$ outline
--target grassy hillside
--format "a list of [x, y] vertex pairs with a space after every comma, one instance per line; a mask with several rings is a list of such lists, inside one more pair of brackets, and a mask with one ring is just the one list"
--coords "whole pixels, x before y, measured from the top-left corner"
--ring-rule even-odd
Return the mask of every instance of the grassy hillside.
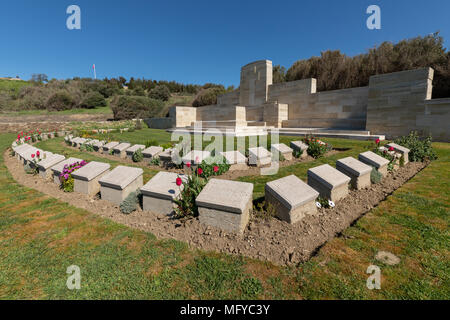
[[0, 79], [0, 92], [6, 92], [15, 95], [17, 94], [21, 87], [31, 85], [31, 83], [27, 81], [17, 80], [8, 80]]

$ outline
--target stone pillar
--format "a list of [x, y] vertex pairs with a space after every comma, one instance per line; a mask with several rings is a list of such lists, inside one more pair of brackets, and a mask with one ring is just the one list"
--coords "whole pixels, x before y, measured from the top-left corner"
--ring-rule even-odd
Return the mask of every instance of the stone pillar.
[[241, 68], [240, 90], [239, 103], [242, 106], [254, 106], [263, 104], [267, 102], [268, 94], [268, 88], [272, 83], [272, 61], [266, 60], [260, 60], [246, 65]]

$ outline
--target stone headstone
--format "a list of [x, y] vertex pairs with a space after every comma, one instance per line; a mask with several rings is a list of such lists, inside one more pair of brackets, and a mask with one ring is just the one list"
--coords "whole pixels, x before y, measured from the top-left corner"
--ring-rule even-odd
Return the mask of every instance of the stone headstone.
[[312, 168], [307, 171], [308, 179], [308, 184], [321, 194], [319, 195], [335, 202], [341, 200], [347, 196], [349, 191], [348, 186], [351, 180], [351, 178], [344, 174], [327, 164], [325, 164], [320, 166]]
[[316, 198], [319, 196], [319, 192], [314, 189], [294, 175], [292, 175], [269, 182], [265, 185], [265, 202], [271, 204], [276, 211], [276, 215], [282, 220], [292, 224], [297, 222], [304, 218], [306, 214], [315, 214], [317, 210], [315, 203]]
[[199, 210], [199, 221], [203, 224], [219, 228], [228, 232], [243, 233], [244, 230], [249, 220], [250, 213], [252, 209], [252, 204], [253, 184], [249, 183], [218, 179], [211, 179], [195, 200]]
[[121, 158], [126, 158], [126, 149], [128, 149], [131, 145], [130, 143], [124, 142], [117, 145], [113, 148], [114, 152], [114, 155], [118, 156]]
[[42, 178], [46, 179], [51, 178], [52, 171], [49, 169], [53, 166], [65, 160], [65, 156], [58, 154], [53, 154], [45, 159], [44, 159], [37, 163], [37, 166], [40, 174]]
[[290, 146], [295, 152], [299, 152], [300, 154], [300, 158], [306, 158], [307, 156], [307, 150], [309, 147], [309, 146], [301, 141], [291, 141]]
[[69, 165], [68, 166], [74, 163], [83, 161], [83, 160], [78, 158], [70, 157], [58, 163], [50, 168], [53, 174], [54, 183], [55, 183], [58, 185], [62, 184], [61, 183], [59, 177], [63, 170], [65, 165]]
[[284, 143], [280, 143], [278, 144], [272, 144], [271, 146], [271, 150], [274, 154], [274, 152], [278, 152], [281, 153], [286, 160], [292, 160], [292, 155], [293, 149], [289, 147], [285, 144]]
[[408, 163], [409, 161], [409, 155], [410, 149], [407, 148], [402, 146], [395, 143], [391, 143], [387, 144], [387, 147], [392, 147], [396, 151], [402, 155], [403, 155], [404, 159], [404, 164]]
[[380, 156], [375, 153], [371, 151], [365, 151], [367, 152], [360, 153], [358, 157], [358, 160], [367, 164], [373, 167], [384, 176], [388, 175], [387, 174], [387, 167], [389, 163], [389, 160], [385, 159], [384, 157]]
[[352, 157], [345, 157], [347, 158], [340, 159], [336, 161], [336, 169], [340, 171], [351, 178], [351, 185], [356, 189], [362, 189], [367, 188], [371, 186], [370, 174], [371, 174], [372, 167]]
[[149, 211], [160, 214], [169, 215], [173, 213], [174, 209], [174, 205], [173, 200], [179, 197], [180, 193], [184, 186], [177, 186], [176, 180], [179, 176], [184, 181], [188, 180], [186, 175], [169, 172], [160, 171], [140, 189], [143, 196], [143, 211]]
[[272, 155], [268, 150], [263, 147], [254, 147], [248, 149], [249, 155], [249, 165], [262, 166], [270, 164], [272, 159]]
[[111, 141], [113, 142], [110, 142], [106, 144], [104, 144], [102, 148], [103, 148], [103, 153], [105, 154], [109, 154], [111, 150], [118, 145], [119, 145], [119, 142], [115, 141]]
[[230, 166], [229, 170], [231, 171], [236, 170], [245, 170], [248, 168], [247, 164], [247, 160], [246, 158], [241, 152], [237, 151], [228, 151], [224, 152], [220, 152], [220, 155], [222, 155], [227, 163], [231, 165]]
[[100, 162], [92, 161], [87, 164], [73, 173], [71, 174], [74, 179], [74, 191], [77, 192], [90, 195], [94, 195], [98, 193], [100, 189], [99, 179], [108, 173], [110, 168], [110, 164]]
[[210, 153], [209, 151], [193, 150], [189, 152], [189, 153], [182, 157], [182, 162], [186, 164], [187, 163], [195, 164], [199, 164], [204, 160], [209, 157], [210, 157]]
[[154, 158], [158, 156], [162, 151], [163, 153], [163, 148], [159, 146], [150, 146], [150, 147], [143, 150], [142, 152], [144, 156], [144, 159], [150, 161]]
[[132, 159], [133, 154], [138, 150], [142, 150], [141, 151], [145, 149], [145, 145], [137, 144], [132, 146], [127, 149], [126, 150], [126, 156], [130, 159]]
[[129, 167], [123, 166], [118, 166], [110, 172], [99, 180], [101, 196], [102, 199], [112, 202], [118, 205], [132, 192], [137, 190], [143, 186], [143, 170], [140, 168]]

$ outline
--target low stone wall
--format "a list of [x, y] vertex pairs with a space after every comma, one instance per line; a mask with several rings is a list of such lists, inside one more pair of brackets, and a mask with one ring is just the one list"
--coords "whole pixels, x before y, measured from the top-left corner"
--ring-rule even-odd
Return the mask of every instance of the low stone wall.
[[449, 128], [450, 124], [450, 97], [445, 99], [437, 99], [429, 100], [425, 101], [425, 109], [423, 114], [418, 114], [416, 117], [416, 124], [423, 134], [431, 134], [434, 140], [437, 141], [450, 142], [450, 132]]
[[167, 117], [165, 118], [150, 118], [144, 119], [144, 121], [147, 125], [149, 128], [160, 129], [166, 129], [174, 127], [174, 125], [172, 119], [173, 118]]

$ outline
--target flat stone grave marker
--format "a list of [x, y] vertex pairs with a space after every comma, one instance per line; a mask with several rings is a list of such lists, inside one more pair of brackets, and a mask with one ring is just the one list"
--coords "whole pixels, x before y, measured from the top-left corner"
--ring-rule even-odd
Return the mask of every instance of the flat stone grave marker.
[[199, 210], [199, 221], [203, 224], [219, 228], [225, 231], [235, 233], [243, 233], [247, 225], [252, 207], [252, 202], [253, 184], [249, 183], [218, 179], [211, 179], [195, 200]]
[[407, 148], [402, 146], [395, 143], [390, 143], [386, 145], [388, 146], [386, 147], [390, 147], [394, 148], [394, 150], [402, 155], [403, 155], [404, 159], [404, 164], [408, 163], [409, 161], [409, 155], [410, 149]]
[[372, 167], [352, 157], [345, 157], [347, 158], [340, 159], [336, 161], [336, 169], [340, 171], [351, 178], [351, 183], [352, 187], [359, 190], [360, 189], [369, 188], [371, 185], [370, 173], [371, 174]]
[[168, 172], [160, 171], [140, 189], [143, 196], [143, 210], [165, 215], [171, 215], [174, 211], [174, 204], [173, 200], [179, 197], [180, 193], [184, 188], [183, 183], [180, 187], [176, 185], [176, 180], [179, 176], [183, 181], [187, 181], [187, 176], [183, 174], [179, 174], [172, 172]]
[[137, 168], [124, 166], [118, 166], [115, 168], [106, 175], [99, 179], [101, 198], [105, 200], [109, 201], [118, 205], [132, 192], [137, 190], [143, 186], [143, 171], [141, 168]]
[[163, 153], [163, 148], [159, 146], [150, 146], [150, 147], [143, 150], [142, 152], [145, 160], [150, 162], [153, 158], [157, 157], [162, 151]]
[[[45, 151], [38, 149], [35, 153], [31, 154], [29, 154], [24, 158], [25, 162], [25, 164], [29, 164], [32, 168], [37, 168], [37, 163], [46, 159], [52, 155], [53, 155], [53, 153], [48, 151]], [[39, 151], [39, 156], [37, 156], [37, 151]], [[34, 157], [31, 156], [34, 154]]]
[[248, 168], [247, 164], [247, 160], [246, 158], [241, 152], [237, 151], [227, 151], [225, 152], [220, 152], [220, 156], [221, 154], [225, 159], [225, 160], [230, 166], [229, 170], [231, 171], [238, 170], [245, 170]]
[[88, 141], [84, 144], [88, 145], [92, 145], [92, 146], [96, 143], [100, 141], [97, 139], [93, 139]]
[[109, 173], [110, 165], [111, 164], [94, 161], [90, 162], [73, 173], [71, 174], [74, 179], [74, 191], [92, 196], [100, 192], [100, 188], [99, 179]]
[[38, 166], [39, 173], [42, 178], [47, 179], [51, 178], [52, 172], [50, 169], [53, 165], [54, 166], [64, 160], [65, 160], [65, 156], [58, 154], [53, 154], [45, 159], [44, 159], [37, 163], [37, 168]]
[[291, 141], [290, 143], [290, 147], [296, 152], [301, 152], [300, 158], [302, 158], [303, 159], [307, 157], [307, 150], [309, 147], [308, 145], [301, 141]]
[[121, 158], [126, 158], [126, 149], [128, 149], [131, 145], [130, 143], [124, 142], [117, 145], [113, 148], [115, 157], [116, 156], [118, 156]]
[[105, 141], [99, 141], [93, 144], [93, 146], [94, 150], [98, 152], [102, 152], [104, 144], [107, 142]]
[[79, 147], [83, 144], [87, 142], [87, 139], [83, 138], [77, 138], [72, 141], [72, 145], [75, 147]]
[[132, 146], [127, 149], [126, 150], [126, 156], [130, 159], [132, 159], [133, 154], [138, 150], [142, 150], [141, 151], [145, 149], [145, 145], [137, 144]]
[[172, 161], [172, 158], [173, 148], [168, 148], [159, 154], [159, 157], [162, 162], [166, 164]]
[[31, 160], [31, 155], [36, 153], [38, 150], [41, 154], [42, 150], [36, 148], [32, 146], [32, 147], [25, 150], [20, 154], [20, 159], [23, 165], [25, 165], [30, 158]]
[[293, 224], [303, 219], [308, 214], [312, 215], [318, 212], [315, 202], [320, 193], [294, 175], [292, 175], [269, 182], [265, 186], [265, 202], [271, 204], [276, 211], [276, 215], [282, 220], [287, 222]]
[[63, 170], [64, 170], [64, 166], [67, 165], [68, 166], [74, 163], [83, 161], [83, 160], [78, 158], [70, 157], [58, 163], [50, 168], [53, 174], [53, 179], [55, 184], [60, 185], [61, 185], [61, 182], [59, 177]]
[[105, 154], [109, 154], [111, 150], [118, 145], [119, 145], [119, 142], [113, 141], [108, 143], [102, 146], [104, 155]]
[[192, 150], [187, 154], [182, 157], [182, 162], [185, 164], [189, 162], [190, 163], [194, 165], [199, 164], [204, 160], [208, 158], [211, 155], [209, 151], [196, 150]]
[[312, 168], [307, 171], [308, 180], [308, 184], [321, 194], [319, 195], [332, 201], [336, 202], [344, 198], [348, 195], [349, 190], [348, 185], [351, 180], [351, 178], [327, 164], [325, 164], [320, 166]]
[[272, 155], [268, 150], [263, 147], [254, 147], [248, 149], [249, 155], [249, 165], [262, 166], [270, 164], [272, 160]]
[[271, 150], [274, 154], [274, 152], [278, 152], [283, 155], [284, 158], [289, 161], [290, 159], [291, 161], [293, 157], [292, 152], [293, 154], [293, 149], [289, 147], [285, 144], [284, 143], [280, 143], [278, 144], [272, 144], [271, 146]]
[[365, 151], [367, 152], [360, 153], [357, 159], [373, 167], [384, 176], [386, 176], [388, 172], [387, 171], [387, 167], [389, 163], [389, 160], [388, 160], [383, 157], [378, 155], [371, 151]]

